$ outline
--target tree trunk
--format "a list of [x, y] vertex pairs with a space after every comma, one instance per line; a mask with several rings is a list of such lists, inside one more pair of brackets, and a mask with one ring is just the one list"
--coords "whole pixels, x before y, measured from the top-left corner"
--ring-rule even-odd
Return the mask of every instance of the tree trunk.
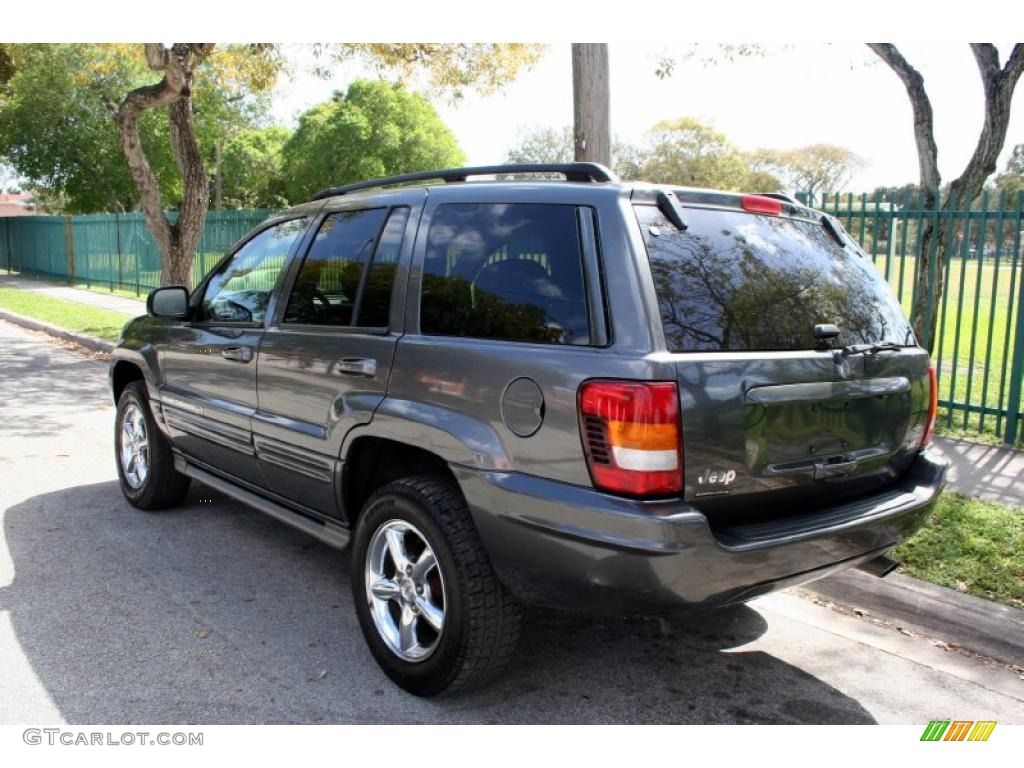
[[611, 168], [610, 88], [609, 81], [608, 44], [572, 43], [572, 52], [574, 107], [574, 154], [577, 161], [597, 162]]
[[[161, 44], [145, 44], [146, 59], [151, 69], [165, 72], [159, 83], [138, 88], [128, 93], [120, 107], [117, 118], [124, 153], [136, 187], [147, 224], [162, 253], [161, 285], [189, 285], [192, 260], [203, 230], [209, 195], [208, 181], [196, 138], [192, 117], [191, 88], [194, 67], [213, 50], [213, 44], [175, 43], [169, 50]], [[146, 156], [139, 132], [138, 120], [144, 110], [168, 106], [171, 148], [183, 181], [183, 198], [177, 220], [173, 225], [164, 213], [159, 185]]]
[[224, 142], [223, 138], [218, 138], [215, 145], [214, 193], [214, 209], [219, 211], [223, 209], [223, 172], [222, 168], [223, 158]]
[[[877, 43], [868, 45], [900, 78], [906, 89], [913, 112], [915, 141], [918, 152], [922, 210], [927, 211], [954, 210], [957, 205], [969, 207], [981, 192], [985, 179], [995, 172], [997, 160], [1005, 141], [1014, 89], [1024, 69], [1024, 44], [1016, 44], [1003, 67], [999, 66], [998, 51], [990, 44], [971, 44], [984, 89], [985, 107], [983, 127], [973, 154], [961, 175], [951, 183], [947, 194], [940, 198], [941, 177], [938, 170], [933, 111], [920, 74], [891, 43]], [[922, 220], [922, 236], [911, 321], [919, 342], [930, 351], [934, 350], [937, 322], [948, 257], [948, 227], [940, 220], [926, 219]], [[934, 300], [928, 301], [930, 287]]]

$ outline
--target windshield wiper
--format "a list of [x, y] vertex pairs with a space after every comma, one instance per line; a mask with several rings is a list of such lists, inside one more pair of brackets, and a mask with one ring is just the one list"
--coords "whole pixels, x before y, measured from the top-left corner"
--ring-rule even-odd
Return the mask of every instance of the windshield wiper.
[[875, 354], [882, 351], [891, 351], [902, 350], [904, 347], [893, 342], [854, 344], [848, 345], [837, 351], [844, 357], [867, 354]]

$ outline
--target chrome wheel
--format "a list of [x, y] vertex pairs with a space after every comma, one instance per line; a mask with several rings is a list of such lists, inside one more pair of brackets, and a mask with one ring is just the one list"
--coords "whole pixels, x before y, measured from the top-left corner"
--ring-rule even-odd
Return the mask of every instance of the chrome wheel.
[[437, 647], [445, 622], [446, 598], [444, 580], [436, 557], [425, 537], [415, 526], [405, 520], [393, 519], [379, 526], [369, 542], [365, 564], [365, 591], [372, 618], [378, 632], [393, 653], [406, 661], [417, 662], [428, 658]]
[[121, 468], [126, 481], [132, 489], [139, 489], [145, 481], [149, 470], [149, 445], [145, 419], [139, 407], [132, 403], [124, 411], [121, 424], [120, 443], [120, 458]]

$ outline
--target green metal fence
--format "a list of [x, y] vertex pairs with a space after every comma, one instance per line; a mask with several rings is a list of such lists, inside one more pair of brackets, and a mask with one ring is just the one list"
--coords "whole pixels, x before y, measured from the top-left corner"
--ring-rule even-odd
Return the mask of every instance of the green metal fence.
[[[1024, 228], [1024, 195], [1015, 209], [1007, 206], [1004, 196], [985, 193], [977, 201], [959, 201], [942, 211], [923, 211], [918, 195], [907, 195], [897, 200], [833, 194], [805, 201], [839, 218], [889, 282], [908, 314], [917, 301], [934, 302], [936, 293], [934, 269], [925, 296], [915, 295], [924, 226], [943, 227], [946, 236], [945, 273], [938, 309], [938, 320], [933, 355], [939, 379], [940, 421], [948, 429], [993, 434], [1012, 444], [1022, 439], [1022, 380], [1024, 376], [1024, 315], [1020, 310], [1024, 296], [1024, 255], [1021, 242]], [[932, 240], [930, 255], [934, 257], [935, 245]]]
[[[29, 216], [0, 219], [0, 267], [70, 283], [130, 291], [142, 296], [160, 285], [161, 255], [141, 213], [71, 216]], [[191, 282], [194, 287], [229, 248], [250, 229], [274, 212], [267, 210], [209, 211], [193, 266]]]

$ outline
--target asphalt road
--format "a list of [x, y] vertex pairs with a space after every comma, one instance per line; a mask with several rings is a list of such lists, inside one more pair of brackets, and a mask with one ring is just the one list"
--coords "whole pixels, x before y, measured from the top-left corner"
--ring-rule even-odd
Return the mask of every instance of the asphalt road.
[[199, 485], [179, 510], [153, 514], [133, 510], [119, 493], [111, 445], [113, 408], [106, 391], [106, 364], [57, 347], [43, 337], [0, 323], [0, 723], [609, 723], [925, 723], [938, 717], [1024, 723], [1024, 683], [1009, 672], [828, 609], [786, 592], [734, 609], [675, 622], [600, 619], [529, 609], [519, 650], [507, 675], [486, 691], [425, 701], [409, 696], [386, 680], [364, 645], [352, 606], [346, 556]]

